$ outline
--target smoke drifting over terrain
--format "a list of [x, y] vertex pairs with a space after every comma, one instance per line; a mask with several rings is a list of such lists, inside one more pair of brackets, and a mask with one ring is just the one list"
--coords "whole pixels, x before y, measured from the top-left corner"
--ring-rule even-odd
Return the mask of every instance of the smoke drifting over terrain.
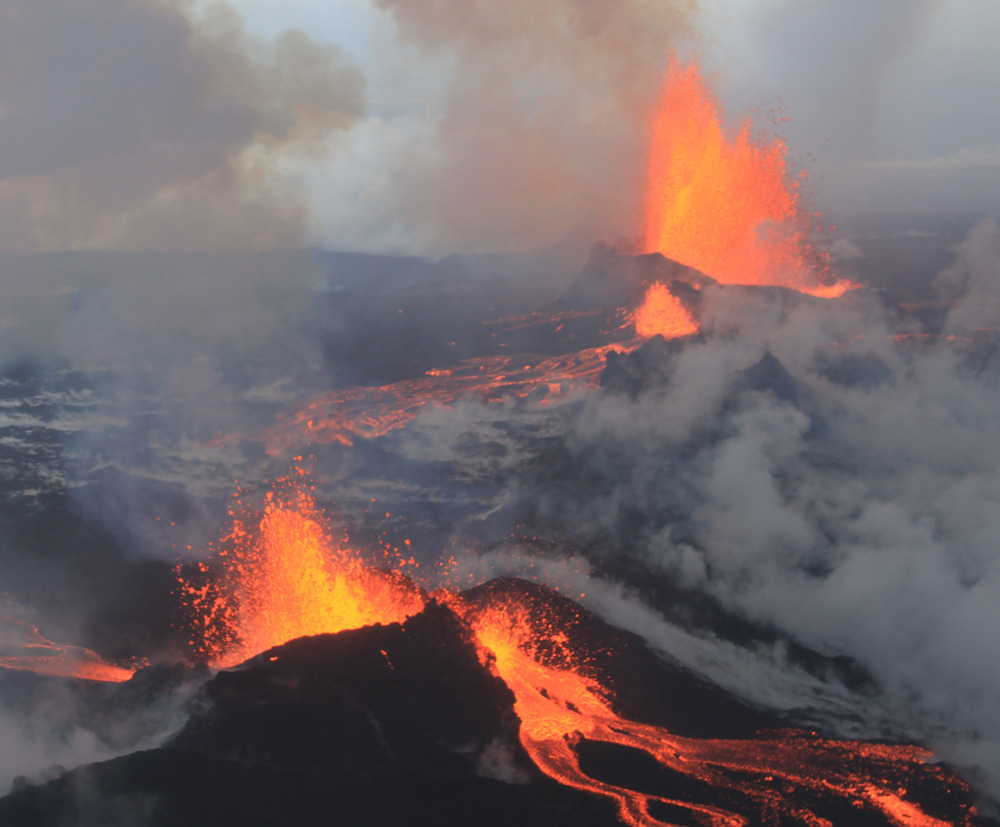
[[[257, 498], [303, 454], [319, 501], [355, 546], [390, 551], [423, 586], [474, 585], [501, 573], [534, 576], [647, 639], [671, 660], [794, 723], [844, 735], [921, 740], [961, 767], [992, 796], [1000, 796], [1000, 644], [995, 633], [1000, 599], [1000, 229], [990, 218], [961, 233], [863, 235], [835, 246], [834, 272], [874, 286], [825, 300], [780, 287], [725, 285], [654, 255], [630, 256], [641, 230], [650, 121], [670, 54], [694, 42], [695, 2], [376, 0], [403, 42], [438, 67], [430, 113], [409, 114], [403, 140], [387, 118], [365, 117], [365, 72], [336, 48], [293, 31], [270, 43], [254, 39], [225, 5], [163, 0], [0, 0], [0, 555], [0, 589], [14, 601], [9, 613], [112, 661], [175, 660], [185, 652], [174, 564], [210, 559], [237, 484]], [[0, 713], [0, 737], [23, 745], [26, 762], [0, 764], [0, 785], [51, 760], [74, 764], [131, 749], [175, 725], [173, 706], [118, 738], [72, 715], [71, 699], [23, 712], [6, 695]], [[443, 260], [292, 249], [309, 239], [311, 197], [294, 174], [329, 151], [334, 166], [363, 158], [341, 210], [362, 215], [349, 233], [398, 247], [401, 238]], [[686, 322], [669, 341], [631, 328], [637, 303], [654, 284], [667, 310], [682, 308]], [[880, 277], [880, 242], [942, 263], [913, 283]], [[889, 13], [862, 41], [872, 63], [907, 32]], [[384, 420], [347, 402], [377, 398]], [[842, 97], [864, 96], [856, 81], [843, 80]], [[28, 724], [65, 735], [52, 746]], [[924, 3], [903, 14], [917, 28]]]
[[[615, 554], [631, 553], [670, 581], [713, 596], [745, 617], [791, 632], [796, 639], [827, 653], [848, 654], [863, 664], [890, 693], [897, 711], [932, 713], [930, 732], [941, 726], [964, 744], [950, 751], [951, 757], [995, 768], [999, 720], [991, 688], [998, 681], [995, 624], [998, 530], [996, 333], [971, 330], [965, 298], [947, 316], [946, 328], [965, 338], [960, 342], [892, 339], [898, 326], [869, 297], [857, 297], [830, 308], [802, 305], [781, 311], [773, 300], [756, 303], [742, 295], [707, 295], [703, 329], [716, 331], [709, 341], [687, 348], [670, 362], [668, 385], [642, 392], [636, 399], [598, 397], [584, 406], [573, 431], [574, 456], [589, 469], [622, 462], [629, 469], [605, 494], [577, 507], [575, 520], [593, 519], [586, 533], [595, 547], [607, 545], [608, 567], [616, 568]], [[989, 237], [992, 221], [978, 227], [963, 247], [965, 256]], [[613, 539], [630, 520], [642, 528], [627, 549]], [[993, 284], [997, 258], [971, 264]], [[965, 286], [966, 298], [987, 287], [973, 277]], [[569, 505], [561, 499], [548, 507], [555, 516]]]

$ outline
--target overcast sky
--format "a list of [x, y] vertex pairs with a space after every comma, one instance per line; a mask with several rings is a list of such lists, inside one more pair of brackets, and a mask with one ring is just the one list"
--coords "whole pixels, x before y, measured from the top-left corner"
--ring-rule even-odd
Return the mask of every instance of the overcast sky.
[[35, 0], [0, 1], [0, 250], [34, 250], [90, 247], [236, 249], [314, 244], [333, 248], [436, 255], [463, 250], [533, 249], [572, 239], [635, 239], [649, 111], [670, 52], [696, 49], [734, 125], [753, 110], [782, 115], [758, 121], [788, 139], [792, 163], [810, 171], [813, 207], [823, 211], [985, 212], [1000, 209], [1000, 57], [999, 0], [504, 0]]
[[[813, 177], [817, 207], [835, 210], [988, 211], [1000, 207], [1000, 110], [995, 101], [1000, 92], [1000, 3], [995, 0], [700, 0], [698, 25], [703, 63], [715, 70], [718, 90], [733, 121], [755, 108], [767, 110], [779, 107], [788, 119], [777, 130], [788, 139], [792, 157], [803, 162]], [[315, 37], [333, 40], [358, 58], [369, 76], [369, 112], [376, 115], [424, 112], [437, 101], [433, 71], [399, 72], [400, 63], [387, 56], [397, 47], [389, 15], [360, 0], [235, 0], [253, 31], [269, 36], [287, 26], [303, 26]]]

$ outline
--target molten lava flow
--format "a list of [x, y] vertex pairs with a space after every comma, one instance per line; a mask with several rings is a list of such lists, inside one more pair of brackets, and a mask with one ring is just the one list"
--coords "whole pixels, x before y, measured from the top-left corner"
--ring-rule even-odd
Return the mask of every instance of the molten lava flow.
[[637, 335], [648, 338], [658, 334], [669, 339], [694, 334], [699, 331], [699, 327], [683, 304], [662, 283], [654, 283], [647, 290], [643, 304], [635, 311], [634, 322]]
[[523, 398], [535, 393], [544, 393], [550, 397], [597, 387], [608, 351], [638, 343], [628, 342], [600, 346], [561, 356], [539, 359], [530, 357], [498, 356], [470, 359], [451, 369], [430, 371], [423, 377], [376, 387], [357, 387], [325, 393], [313, 399], [303, 409], [274, 427], [265, 436], [268, 453], [274, 455], [297, 448], [302, 442], [321, 443], [339, 442], [350, 447], [356, 439], [381, 436], [408, 423], [433, 406], [448, 407], [465, 398], [496, 399], [506, 396]]
[[[925, 765], [931, 754], [919, 748], [830, 741], [799, 732], [781, 732], [750, 740], [693, 739], [674, 736], [663, 728], [626, 720], [614, 713], [609, 693], [596, 681], [584, 675], [586, 667], [572, 651], [566, 633], [511, 599], [481, 608], [470, 607], [458, 599], [451, 603], [468, 620], [499, 674], [516, 696], [515, 710], [521, 721], [520, 739], [525, 749], [541, 771], [563, 784], [615, 800], [622, 822], [639, 827], [662, 827], [672, 823], [653, 816], [652, 809], [684, 814], [684, 822], [729, 827], [748, 824], [748, 816], [767, 816], [767, 823], [795, 823], [831, 827], [833, 822], [823, 817], [824, 804], [847, 801], [857, 813], [878, 813], [890, 824], [912, 827], [946, 827], [947, 822], [932, 817], [904, 795], [915, 773], [930, 775], [949, 788], [965, 791], [966, 787], [939, 768]], [[645, 752], [668, 771], [690, 778], [692, 790], [705, 783], [717, 791], [714, 801], [741, 803], [733, 811], [716, 803], [639, 792], [594, 779], [582, 772], [576, 747], [583, 739], [620, 745]]]
[[778, 138], [755, 138], [749, 119], [742, 124], [734, 139], [726, 138], [720, 119], [717, 103], [694, 62], [686, 67], [674, 59], [670, 64], [662, 97], [652, 122], [645, 211], [644, 247], [702, 271], [724, 283], [786, 286], [828, 298], [842, 294], [851, 284], [824, 285], [816, 278], [799, 197], [799, 182], [790, 180], [786, 166], [786, 144]]
[[[503, 335], [531, 327], [548, 326], [556, 335], [568, 321], [604, 315], [605, 325], [589, 339], [606, 343], [557, 356], [497, 355], [466, 359], [450, 367], [428, 370], [423, 376], [379, 386], [358, 386], [329, 391], [313, 398], [292, 415], [278, 417], [278, 422], [262, 436], [270, 456], [296, 452], [305, 444], [339, 443], [350, 447], [359, 439], [379, 437], [406, 425], [433, 407], [447, 408], [466, 398], [492, 401], [507, 397], [522, 398], [533, 396], [543, 406], [570, 393], [598, 388], [609, 351], [635, 349], [644, 339], [658, 334], [670, 339], [698, 332], [699, 327], [683, 304], [662, 284], [654, 284], [648, 289], [641, 307], [630, 313], [625, 307], [610, 313], [592, 310], [538, 313], [502, 318], [487, 324]], [[637, 337], [629, 337], [630, 322], [636, 326]], [[499, 340], [496, 347], [504, 347], [508, 342]]]
[[180, 585], [197, 618], [193, 648], [219, 667], [232, 666], [270, 648], [299, 637], [352, 629], [379, 623], [400, 622], [423, 609], [424, 601], [418, 590], [402, 575], [366, 566], [348, 549], [332, 545], [319, 523], [314, 503], [301, 491], [287, 502], [279, 503], [271, 496], [256, 531], [249, 530], [237, 520], [227, 540], [228, 549], [219, 555], [223, 571], [222, 582], [200, 584], [185, 576]]
[[134, 670], [123, 668], [107, 662], [94, 652], [86, 648], [56, 644], [42, 636], [37, 628], [15, 619], [0, 616], [0, 625], [3, 631], [0, 653], [0, 667], [4, 668], [30, 671], [46, 675], [105, 682], [125, 682], [133, 676]]

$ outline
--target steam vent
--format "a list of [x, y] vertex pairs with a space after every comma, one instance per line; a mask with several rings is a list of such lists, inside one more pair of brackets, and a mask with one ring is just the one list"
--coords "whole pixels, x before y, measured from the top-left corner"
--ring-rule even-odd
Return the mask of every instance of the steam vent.
[[732, 0], [0, 0], [0, 827], [1000, 827], [1000, 216], [999, 4], [994, 0], [747, 2]]

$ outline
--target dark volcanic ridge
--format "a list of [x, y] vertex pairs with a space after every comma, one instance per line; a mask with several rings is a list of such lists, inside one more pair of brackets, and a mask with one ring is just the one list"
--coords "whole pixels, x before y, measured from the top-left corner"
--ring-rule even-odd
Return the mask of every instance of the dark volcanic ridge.
[[[82, 682], [26, 676], [34, 691], [56, 684], [81, 699], [80, 712], [94, 728], [127, 710], [160, 706], [169, 695], [183, 695], [187, 722], [162, 745], [66, 772], [54, 767], [48, 779], [18, 779], [13, 792], [0, 801], [0, 825], [7, 827], [56, 827], [63, 825], [221, 826], [348, 823], [353, 824], [610, 825], [620, 823], [612, 801], [560, 785], [538, 772], [519, 743], [513, 693], [484, 663], [468, 628], [450, 609], [433, 601], [407, 622], [298, 639], [265, 652], [234, 669], [202, 676], [180, 667], [145, 669], [124, 685], [95, 687]], [[618, 712], [632, 719], [663, 725], [675, 734], [703, 738], [767, 738], [782, 722], [778, 716], [753, 708], [651, 652], [639, 637], [616, 629], [553, 590], [518, 580], [501, 578], [463, 595], [474, 606], [513, 598], [566, 631], [569, 646], [588, 650], [586, 670], [613, 689]], [[662, 767], [646, 753], [628, 747], [583, 739], [574, 746], [584, 773], [599, 781], [685, 802], [740, 811], [750, 825], [801, 823], [763, 810], [759, 801]], [[995, 823], [971, 816], [968, 795], [960, 785], [943, 786], [937, 766], [907, 770], [906, 797], [948, 823], [986, 825]], [[802, 803], [838, 824], [885, 825], [892, 823], [871, 808], [845, 802], [811, 794]], [[689, 824], [690, 812], [654, 802], [651, 814], [667, 823]], [[182, 689], [200, 684], [193, 697]]]

